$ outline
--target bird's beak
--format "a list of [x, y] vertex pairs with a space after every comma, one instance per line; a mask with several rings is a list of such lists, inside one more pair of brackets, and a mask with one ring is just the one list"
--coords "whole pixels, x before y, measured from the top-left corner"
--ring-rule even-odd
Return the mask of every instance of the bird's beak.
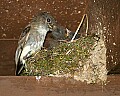
[[53, 30], [54, 26], [54, 24], [48, 24], [49, 29], [52, 30]]

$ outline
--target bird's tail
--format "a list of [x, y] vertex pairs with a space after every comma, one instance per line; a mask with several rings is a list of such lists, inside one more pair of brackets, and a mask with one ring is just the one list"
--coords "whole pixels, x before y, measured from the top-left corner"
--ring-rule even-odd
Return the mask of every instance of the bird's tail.
[[21, 53], [22, 53], [22, 49], [19, 45], [16, 51], [15, 57], [16, 69], [15, 75], [20, 75], [20, 74], [24, 68], [24, 64], [23, 63], [20, 59]]
[[22, 72], [24, 68], [24, 65], [26, 64], [19, 63], [16, 67], [16, 75], [19, 76]]

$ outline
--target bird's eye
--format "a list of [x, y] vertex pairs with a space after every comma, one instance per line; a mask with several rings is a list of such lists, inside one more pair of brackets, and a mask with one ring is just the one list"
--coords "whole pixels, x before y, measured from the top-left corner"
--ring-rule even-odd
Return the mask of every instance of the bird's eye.
[[47, 21], [49, 23], [52, 21], [48, 18]]

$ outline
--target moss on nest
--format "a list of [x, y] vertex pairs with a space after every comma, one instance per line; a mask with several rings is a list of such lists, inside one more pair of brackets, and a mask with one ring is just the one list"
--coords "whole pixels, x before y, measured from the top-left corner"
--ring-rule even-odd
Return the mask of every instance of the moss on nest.
[[79, 39], [73, 42], [66, 43], [64, 42], [60, 42], [60, 45], [53, 48], [54, 49], [48, 50], [44, 49], [39, 51], [36, 53], [31, 57], [27, 60], [27, 63], [25, 69], [21, 75], [36, 76], [40, 75], [44, 76], [48, 75], [47, 76], [51, 74], [54, 75], [61, 74], [59, 75], [69, 74], [74, 75], [74, 73], [78, 71], [80, 67], [84, 66], [82, 65], [81, 65], [77, 62], [82, 62], [83, 65], [89, 57], [90, 57], [91, 54], [90, 53], [91, 50], [94, 50], [94, 48], [93, 46], [96, 40], [92, 36], [88, 36], [86, 37], [82, 37]]

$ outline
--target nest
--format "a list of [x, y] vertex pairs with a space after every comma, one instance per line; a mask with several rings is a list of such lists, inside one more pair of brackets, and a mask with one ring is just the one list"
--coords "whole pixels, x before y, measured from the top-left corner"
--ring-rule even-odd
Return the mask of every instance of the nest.
[[25, 69], [21, 75], [36, 76], [45, 76], [64, 77], [68, 77], [73, 78], [77, 80], [79, 80], [83, 82], [85, 81], [88, 83], [97, 83], [102, 82], [102, 84], [106, 81], [107, 77], [106, 61], [106, 48], [102, 33], [100, 36], [97, 36], [101, 38], [95, 40], [96, 36], [89, 36], [89, 35], [82, 37], [77, 40], [74, 40], [76, 35], [80, 29], [84, 22], [85, 17], [87, 21], [86, 33], [87, 35], [88, 27], [88, 18], [86, 14], [85, 13], [73, 37], [71, 40], [71, 42], [59, 42], [61, 43], [50, 50], [45, 50], [47, 49], [40, 50], [34, 54], [33, 55], [32, 57], [27, 60], [27, 65], [26, 63]]
[[80, 39], [76, 40], [73, 42], [67, 42], [69, 43], [62, 42], [57, 46], [50, 50], [43, 49], [34, 54], [33, 55], [32, 57], [27, 60], [27, 65], [26, 63], [25, 69], [21, 75], [34, 76], [47, 76], [64, 77], [71, 77], [77, 80], [84, 81], [85, 81], [88, 83], [97, 83], [101, 81], [106, 81], [106, 73], [107, 75], [106, 67], [106, 56], [105, 58], [106, 49], [104, 45], [104, 42], [100, 39], [98, 42], [94, 37], [90, 36], [85, 36], [87, 37], [81, 37]]

